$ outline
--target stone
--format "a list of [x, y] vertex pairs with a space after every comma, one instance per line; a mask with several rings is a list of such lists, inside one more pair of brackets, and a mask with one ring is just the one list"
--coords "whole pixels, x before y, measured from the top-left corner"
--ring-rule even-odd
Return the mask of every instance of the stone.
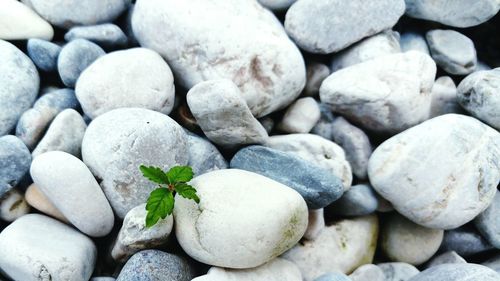
[[145, 224], [147, 215], [146, 204], [141, 204], [129, 211], [125, 217], [112, 250], [111, 255], [115, 261], [121, 262], [125, 262], [134, 254], [142, 250], [154, 248], [162, 245], [167, 242], [173, 227], [173, 216], [169, 215], [165, 219], [161, 219], [153, 226], [148, 228]]
[[[258, 118], [285, 107], [298, 97], [304, 86], [306, 77], [304, 60], [299, 50], [288, 37], [282, 25], [270, 11], [264, 8], [255, 1], [197, 0], [179, 2], [174, 0], [138, 0], [135, 5], [132, 23], [134, 33], [141, 46], [155, 50], [164, 57], [176, 76], [179, 84], [188, 90], [200, 82], [209, 80], [230, 79], [238, 86], [253, 115]], [[246, 36], [241, 36], [243, 28]]]
[[482, 265], [483, 265], [490, 268], [491, 269], [495, 270], [496, 272], [500, 274], [500, 255], [496, 255], [496, 256], [482, 263]]
[[456, 229], [450, 230], [445, 232], [443, 240], [441, 247], [441, 251], [454, 251], [461, 256], [466, 257], [466, 258], [477, 254], [481, 254], [493, 249], [494, 249], [488, 242], [477, 230], [471, 227], [465, 226]]
[[275, 122], [271, 117], [267, 116], [268, 117], [264, 117], [258, 120], [264, 128], [269, 135], [273, 130], [275, 126]]
[[240, 169], [256, 173], [274, 180], [297, 191], [304, 199], [310, 209], [319, 209], [325, 207], [342, 196], [344, 190], [340, 179], [326, 170], [298, 156], [263, 146], [249, 146], [238, 151], [232, 159], [230, 163], [230, 168]]
[[28, 214], [16, 220], [0, 233], [0, 266], [5, 274], [15, 280], [31, 281], [48, 280], [62, 280], [87, 281], [91, 277], [97, 257], [97, 250], [91, 239], [70, 227], [54, 219], [38, 214]]
[[342, 117], [338, 117], [331, 123], [332, 129], [332, 140], [340, 146], [342, 147], [345, 152], [346, 158], [351, 167], [353, 174], [360, 179], [367, 179], [367, 170], [368, 162], [373, 150], [369, 139], [365, 132], [350, 123]]
[[322, 83], [330, 74], [330, 70], [328, 66], [321, 63], [314, 62], [307, 64], [306, 71], [307, 78], [306, 79], [306, 84], [302, 93], [306, 96], [317, 97], [319, 94], [319, 89]]
[[371, 186], [367, 184], [359, 184], [353, 186], [343, 194], [341, 198], [332, 203], [331, 205], [326, 208], [326, 212], [329, 214], [344, 216], [363, 216], [368, 215], [373, 213], [377, 210], [378, 206], [378, 202], [376, 194]]
[[192, 169], [195, 175], [200, 175], [212, 171], [216, 170], [225, 169], [229, 166], [227, 162], [223, 156], [215, 146], [211, 142], [206, 139], [199, 136], [193, 133], [187, 131], [187, 138], [189, 158], [188, 164]]
[[64, 39], [69, 42], [78, 38], [85, 39], [93, 42], [103, 47], [112, 48], [123, 47], [127, 45], [128, 39], [124, 32], [123, 32], [118, 25], [107, 23], [103, 24], [88, 26], [77, 26], [73, 27], [64, 35]]
[[445, 264], [464, 264], [468, 262], [454, 251], [448, 251], [443, 253], [432, 258], [429, 262], [426, 268], [430, 268], [438, 265]]
[[430, 55], [429, 46], [428, 48], [427, 42], [425, 38], [422, 34], [415, 32], [410, 32], [412, 31], [408, 32], [405, 32], [400, 35], [400, 43], [401, 51], [403, 52], [407, 52], [412, 50], [415, 51], [419, 51], [425, 54]]
[[500, 95], [497, 90], [500, 86], [500, 68], [499, 68], [488, 71], [478, 71], [468, 76], [459, 84], [458, 89], [457, 99], [461, 106], [475, 117], [485, 122], [500, 131], [500, 118], [497, 114], [497, 110], [500, 105]]
[[13, 0], [4, 0], [0, 2], [0, 39], [7, 40], [24, 40], [32, 38], [38, 38], [48, 40], [52, 40], [54, 33], [52, 26], [28, 7], [19, 1]]
[[34, 38], [28, 40], [27, 45], [27, 51], [29, 56], [33, 62], [37, 67], [43, 71], [48, 72], [52, 72], [57, 70], [57, 60], [60, 52], [62, 48], [58, 45], [49, 41]]
[[334, 72], [339, 70], [362, 62], [392, 54], [396, 54], [401, 52], [398, 33], [391, 30], [388, 30], [364, 39], [348, 48], [336, 54], [332, 60], [331, 65], [331, 71]]
[[87, 0], [83, 1], [73, 0], [57, 0], [48, 2], [43, 0], [23, 0], [21, 1], [34, 9], [39, 15], [48, 21], [53, 25], [61, 28], [66, 29], [79, 25], [93, 25], [107, 22], [111, 22], [117, 18], [130, 4], [132, 0]]
[[314, 98], [310, 97], [305, 97], [297, 100], [288, 107], [281, 121], [278, 125], [278, 129], [286, 133], [309, 133], [316, 124], [320, 119], [320, 110], [318, 105]]
[[[284, 25], [287, 32], [300, 48], [312, 53], [327, 54], [339, 51], [366, 37], [373, 35], [382, 31], [393, 27], [404, 13], [405, 8], [405, 4], [403, 0], [380, 1], [371, 3], [360, 0], [349, 1], [333, 0], [299, 0], [293, 4], [287, 12]], [[351, 17], [354, 13], [357, 17]]]
[[146, 250], [137, 253], [130, 258], [122, 269], [116, 281], [153, 281], [157, 280], [168, 281], [191, 281], [194, 277], [194, 271], [185, 259], [173, 254], [168, 253], [157, 250]]
[[285, 253], [282, 257], [295, 263], [300, 268], [305, 281], [311, 281], [322, 274], [334, 271], [338, 271], [344, 273], [349, 273], [364, 264], [371, 263], [375, 252], [378, 234], [378, 218], [373, 214], [372, 216], [359, 217], [352, 219], [341, 220], [329, 226], [325, 227], [318, 237], [313, 241], [304, 241]]
[[332, 112], [330, 106], [327, 105], [323, 103], [319, 103], [319, 106], [321, 114], [320, 119], [315, 126], [311, 131], [311, 133], [322, 137], [328, 140], [332, 140], [333, 138], [333, 124], [332, 124], [335, 119], [335, 117]]
[[265, 146], [292, 154], [300, 157], [324, 169], [329, 171], [334, 175], [341, 179], [345, 191], [350, 188], [352, 181], [352, 175], [350, 166], [345, 158], [345, 154], [342, 148], [336, 144], [319, 136], [311, 134], [289, 134], [287, 135], [278, 135], [270, 137], [265, 144]]
[[347, 119], [361, 125], [365, 128], [377, 132], [394, 134], [409, 128], [425, 120], [429, 117], [431, 98], [431, 92], [436, 72], [436, 66], [434, 62], [429, 56], [419, 52], [412, 51], [404, 53], [389, 55], [377, 58], [345, 68], [330, 75], [323, 83], [320, 89], [320, 100], [329, 105], [334, 112], [343, 115]]
[[16, 189], [12, 189], [0, 198], [0, 219], [9, 222], [15, 221], [17, 219], [29, 213], [30, 208], [25, 199], [23, 195]]
[[108, 234], [112, 230], [114, 222], [114, 215], [110, 206], [97, 182], [89, 170], [82, 161], [70, 154], [58, 151], [52, 151], [40, 155], [34, 159], [30, 169], [30, 173], [33, 180], [36, 185], [43, 193], [70, 222], [81, 231], [86, 234], [93, 237], [102, 237]]
[[377, 266], [373, 264], [367, 264], [359, 267], [351, 274], [349, 276], [352, 280], [353, 281], [385, 281], [385, 275], [383, 271]]
[[198, 124], [209, 139], [216, 144], [226, 147], [232, 147], [247, 144], [259, 144], [265, 142], [268, 137], [267, 132], [252, 114], [238, 88], [231, 80], [209, 80], [198, 84], [189, 91], [186, 97], [189, 108], [191, 112], [196, 119]]
[[298, 0], [258, 0], [261, 5], [271, 10], [276, 11], [283, 11], [289, 8], [293, 3], [297, 1]]
[[492, 204], [484, 211], [476, 217], [474, 221], [475, 225], [478, 230], [487, 241], [493, 246], [498, 249], [500, 249], [500, 220], [498, 219], [500, 216], [500, 192], [497, 191], [493, 200]]
[[38, 93], [40, 80], [39, 75], [34, 64], [25, 54], [12, 44], [6, 41], [0, 40], [0, 52], [2, 55], [0, 59], [0, 100], [2, 101], [0, 104], [0, 136], [6, 135], [15, 127], [18, 120], [24, 111], [28, 110], [35, 100]]
[[390, 202], [398, 212], [416, 223], [429, 228], [452, 229], [467, 223], [487, 208], [492, 201], [500, 178], [500, 164], [496, 160], [500, 155], [500, 133], [471, 117], [455, 114], [446, 114], [429, 120], [387, 140], [374, 151], [369, 161], [368, 172], [371, 184], [378, 193]]
[[276, 258], [269, 262], [256, 268], [235, 270], [233, 269], [227, 269], [215, 267], [210, 268], [207, 274], [194, 279], [191, 281], [257, 281], [261, 280], [272, 281], [302, 281], [302, 277], [300, 271], [295, 264], [280, 258]]
[[70, 223], [67, 219], [50, 201], [40, 190], [35, 184], [31, 184], [27, 189], [25, 193], [25, 198], [28, 204], [39, 211], [47, 215], [66, 223]]
[[440, 67], [450, 74], [455, 75], [466, 75], [472, 73], [475, 69], [477, 65], [477, 56], [473, 41], [464, 35], [453, 30], [432, 30], [426, 33], [426, 37], [432, 57]]
[[168, 115], [173, 109], [175, 95], [174, 78], [169, 67], [157, 53], [151, 50], [143, 48], [135, 48], [109, 53], [99, 58], [83, 71], [78, 80], [75, 89], [76, 95], [82, 106], [83, 111], [92, 119], [104, 113], [117, 108], [130, 107], [144, 108], [161, 112]]
[[87, 126], [81, 115], [73, 109], [65, 109], [55, 117], [44, 136], [33, 151], [32, 154], [33, 158], [46, 152], [53, 151], [64, 151], [77, 157], [81, 157], [81, 145]]
[[316, 281], [353, 281], [349, 277], [342, 273], [336, 272], [334, 273], [329, 273], [322, 275], [315, 279], [313, 280]]
[[431, 258], [438, 250], [443, 240], [444, 230], [425, 228], [410, 221], [397, 213], [392, 213], [385, 221], [381, 231], [381, 247], [389, 259], [396, 262], [404, 262], [414, 265], [418, 265], [422, 264]]
[[32, 160], [30, 152], [20, 139], [11, 135], [0, 137], [0, 198], [18, 184], [28, 171]]
[[168, 171], [172, 166], [186, 165], [189, 157], [186, 136], [182, 128], [176, 122], [166, 115], [150, 110], [139, 108], [122, 108], [110, 111], [94, 119], [87, 129], [82, 144], [82, 159], [92, 172], [100, 181], [101, 187], [118, 217], [123, 219], [128, 211], [147, 200], [149, 193], [155, 189], [156, 185], [145, 179], [139, 169], [139, 165], [156, 166]]
[[308, 240], [314, 240], [318, 237], [321, 232], [325, 227], [324, 209], [322, 207], [321, 209], [311, 210], [309, 210], [308, 222], [308, 226], [303, 238], [307, 239]]
[[407, 281], [421, 272], [414, 266], [406, 263], [398, 262], [391, 262], [389, 263], [381, 263], [376, 265], [384, 272], [385, 277], [385, 281]]
[[254, 173], [235, 169], [213, 171], [194, 178], [189, 183], [195, 188], [201, 200], [198, 205], [192, 200], [185, 199], [176, 194], [174, 211], [176, 236], [180, 245], [189, 256], [205, 264], [221, 267], [240, 269], [255, 267], [263, 264], [278, 256], [295, 245], [306, 231], [308, 214], [306, 204], [299, 193], [288, 187], [268, 178]]
[[66, 86], [71, 88], [75, 87], [76, 82], [82, 72], [97, 59], [105, 54], [104, 50], [96, 44], [84, 39], [77, 39], [65, 44], [60, 52], [57, 63], [57, 68], [62, 81]]
[[433, 86], [431, 94], [432, 98], [430, 116], [431, 118], [450, 113], [462, 113], [463, 111], [457, 100], [457, 88], [453, 80], [448, 75], [437, 78]]
[[473, 6], [468, 0], [462, 0], [450, 2], [445, 0], [405, 0], [406, 4], [406, 15], [415, 18], [434, 21], [450, 26], [464, 28], [478, 25], [488, 20], [498, 12], [500, 8], [499, 2], [495, 0], [483, 0], [475, 1]]
[[485, 281], [496, 281], [500, 280], [500, 275], [487, 267], [481, 265], [475, 264], [443, 264], [428, 269], [420, 273], [414, 277], [409, 280], [410, 281], [460, 281], [478, 280]]

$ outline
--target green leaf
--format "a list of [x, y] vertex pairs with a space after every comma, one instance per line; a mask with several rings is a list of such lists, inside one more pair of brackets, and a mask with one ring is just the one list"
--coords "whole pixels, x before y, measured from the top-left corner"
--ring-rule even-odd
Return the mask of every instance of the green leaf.
[[197, 192], [195, 188], [192, 187], [192, 186], [185, 183], [180, 183], [175, 185], [175, 189], [178, 194], [187, 199], [191, 199], [198, 203], [200, 202], [200, 200], [196, 193]]
[[170, 183], [177, 183], [179, 182], [184, 183], [190, 181], [193, 177], [194, 174], [191, 167], [187, 166], [175, 166], [170, 169], [166, 174]]
[[146, 227], [151, 227], [157, 223], [160, 218], [165, 219], [168, 215], [172, 214], [174, 206], [174, 199], [173, 195], [171, 191], [165, 188], [158, 188], [151, 192], [146, 205], [146, 209], [148, 212], [146, 218]]
[[152, 166], [146, 167], [148, 166], [141, 165], [139, 168], [145, 178], [146, 178], [153, 182], [160, 184], [170, 184], [169, 180], [167, 176], [160, 168]]

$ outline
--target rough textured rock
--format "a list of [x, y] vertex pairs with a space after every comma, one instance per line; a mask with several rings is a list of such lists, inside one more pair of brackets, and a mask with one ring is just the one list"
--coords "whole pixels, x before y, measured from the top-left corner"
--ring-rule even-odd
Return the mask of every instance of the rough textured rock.
[[106, 23], [108, 24], [104, 24], [89, 26], [78, 26], [71, 28], [64, 36], [65, 41], [71, 41], [79, 38], [88, 40], [93, 42], [101, 46], [111, 48], [122, 47], [126, 45], [128, 41], [128, 38], [118, 25]]
[[16, 189], [12, 189], [0, 198], [0, 219], [5, 221], [10, 222], [14, 221], [22, 216], [26, 215], [31, 210], [25, 199], [23, 195]]
[[329, 206], [326, 209], [327, 214], [331, 214], [343, 216], [361, 216], [368, 215], [376, 211], [378, 207], [378, 201], [376, 195], [372, 187], [366, 184], [360, 184], [353, 186], [342, 195], [342, 197], [334, 202]]
[[0, 2], [0, 39], [9, 40], [24, 40], [32, 38], [38, 38], [47, 40], [51, 40], [54, 34], [53, 27], [27, 6], [15, 0], [4, 0]]
[[466, 75], [473, 72], [477, 65], [477, 56], [473, 41], [464, 35], [453, 30], [432, 30], [426, 33], [427, 40], [431, 54], [436, 63], [447, 72], [454, 75]]
[[96, 44], [84, 39], [77, 39], [70, 42], [64, 46], [59, 54], [57, 65], [58, 72], [63, 83], [68, 87], [75, 87], [76, 82], [82, 72], [97, 59], [105, 54], [104, 50]]
[[192, 167], [194, 174], [198, 176], [199, 175], [212, 171], [221, 169], [225, 169], [228, 167], [228, 163], [215, 146], [211, 142], [206, 139], [192, 133], [186, 131], [187, 133], [187, 143], [189, 156], [189, 160], [188, 165]]
[[437, 281], [435, 280], [444, 281], [470, 281], [474, 280], [489, 281], [496, 281], [500, 280], [500, 275], [487, 267], [476, 264], [443, 264], [428, 269], [420, 273], [408, 281]]
[[463, 110], [458, 103], [457, 98], [457, 88], [454, 82], [451, 77], [445, 76], [437, 78], [433, 86], [431, 95], [432, 95], [431, 109], [430, 116], [431, 118], [450, 113], [462, 113]]
[[385, 281], [407, 281], [418, 274], [420, 271], [414, 266], [406, 263], [398, 262], [393, 262], [391, 263], [383, 263], [376, 265], [380, 267], [384, 273], [385, 277]]
[[406, 52], [413, 50], [415, 51], [419, 51], [428, 55], [430, 55], [430, 53], [425, 37], [419, 33], [413, 32], [405, 32], [400, 35], [400, 43], [401, 51]]
[[63, 222], [68, 223], [69, 221], [64, 216], [49, 200], [40, 190], [35, 184], [31, 184], [27, 189], [25, 193], [25, 197], [28, 204], [34, 208], [45, 214], [55, 218]]
[[278, 125], [278, 129], [284, 132], [289, 133], [309, 133], [319, 120], [320, 118], [320, 110], [318, 105], [316, 101], [311, 97], [305, 97], [297, 100], [287, 109], [281, 121]]
[[475, 218], [475, 224], [477, 228], [484, 238], [493, 246], [498, 249], [500, 249], [500, 220], [498, 219], [500, 216], [500, 192], [497, 191], [492, 203], [488, 208]]
[[14, 136], [8, 135], [6, 136], [0, 137], [0, 198], [19, 183], [23, 177], [28, 172], [32, 158], [28, 149], [20, 139]]

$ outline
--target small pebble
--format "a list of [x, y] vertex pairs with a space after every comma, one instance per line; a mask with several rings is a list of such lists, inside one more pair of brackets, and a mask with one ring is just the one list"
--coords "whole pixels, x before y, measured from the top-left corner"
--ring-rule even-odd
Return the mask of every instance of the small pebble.
[[28, 171], [31, 163], [32, 158], [28, 149], [20, 139], [11, 135], [0, 137], [0, 198], [18, 184]]
[[277, 127], [282, 131], [288, 133], [309, 133], [316, 124], [320, 119], [320, 110], [318, 105], [316, 101], [311, 97], [305, 97], [297, 100], [288, 108], [283, 117], [283, 118]]
[[307, 65], [306, 70], [307, 79], [306, 80], [306, 84], [303, 93], [305, 96], [316, 97], [318, 96], [320, 87], [322, 82], [330, 75], [330, 70], [328, 66], [324, 64], [314, 62]]
[[415, 51], [419, 51], [425, 54], [430, 55], [429, 46], [428, 48], [427, 42], [424, 36], [419, 33], [413, 32], [405, 32], [400, 35], [400, 44], [401, 50], [402, 52]]
[[29, 213], [30, 208], [25, 199], [23, 195], [16, 189], [12, 189], [0, 198], [0, 219], [8, 222], [12, 222], [21, 217]]
[[441, 251], [454, 251], [461, 256], [466, 258], [477, 254], [481, 254], [490, 250], [494, 249], [488, 242], [488, 241], [481, 236], [478, 231], [471, 227], [467, 226], [463, 227], [450, 230], [446, 231], [444, 235], [443, 241], [441, 247]]
[[43, 194], [40, 190], [35, 184], [31, 184], [27, 189], [25, 195], [26, 200], [28, 204], [39, 211], [43, 213], [59, 220], [66, 223], [70, 223], [67, 219], [49, 200], [46, 195]]
[[476, 227], [485, 239], [495, 248], [500, 249], [500, 196], [500, 192], [497, 191], [492, 203], [488, 208], [475, 218], [474, 222]]
[[343, 216], [361, 216], [368, 215], [376, 211], [378, 207], [378, 201], [375, 193], [372, 187], [366, 184], [360, 184], [353, 186], [343, 194], [341, 198], [337, 200], [327, 207], [326, 212], [329, 214], [333, 214]]
[[430, 268], [438, 265], [445, 264], [464, 264], [468, 262], [454, 251], [449, 251], [443, 253], [439, 255], [434, 256], [429, 262], [426, 268]]
[[108, 23], [104, 24], [89, 26], [77, 26], [73, 27], [64, 35], [64, 39], [68, 42], [79, 38], [88, 40], [97, 44], [103, 47], [110, 48], [114, 48], [126, 46], [128, 39], [124, 32], [117, 25]]
[[28, 54], [31, 59], [38, 68], [43, 71], [48, 72], [52, 72], [57, 70], [57, 63], [58, 57], [62, 49], [59, 45], [46, 40], [38, 39], [33, 38], [28, 40], [27, 44], [27, 48]]
[[97, 59], [105, 54], [104, 50], [96, 44], [84, 39], [76, 39], [63, 46], [58, 58], [57, 67], [61, 80], [67, 87], [74, 88], [77, 80], [82, 72]]

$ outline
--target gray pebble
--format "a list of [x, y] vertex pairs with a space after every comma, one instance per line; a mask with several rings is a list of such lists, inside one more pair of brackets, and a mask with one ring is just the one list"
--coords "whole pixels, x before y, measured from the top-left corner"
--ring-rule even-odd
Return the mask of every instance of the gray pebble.
[[377, 266], [373, 264], [366, 264], [359, 267], [352, 273], [348, 276], [354, 281], [385, 281], [385, 275], [383, 271]]
[[77, 39], [70, 42], [63, 47], [59, 55], [57, 68], [61, 79], [66, 86], [73, 88], [75, 85], [78, 78], [83, 71], [98, 58], [106, 54], [104, 50], [96, 44], [84, 39]]
[[28, 149], [20, 139], [11, 135], [0, 137], [0, 197], [16, 186], [23, 177], [28, 172], [31, 162], [31, 155]]
[[55, 71], [57, 68], [57, 60], [60, 52], [62, 48], [58, 45], [49, 41], [44, 40], [40, 39], [29, 39], [27, 43], [27, 50], [29, 56], [38, 68], [44, 71], [49, 72]]
[[377, 264], [382, 270], [385, 276], [385, 281], [406, 281], [417, 275], [420, 271], [414, 266], [407, 263], [399, 262], [393, 262], [389, 263], [385, 263]]
[[128, 39], [124, 32], [120, 28], [119, 26], [109, 23], [97, 25], [89, 26], [77, 26], [72, 28], [64, 35], [64, 39], [68, 42], [79, 38], [88, 40], [93, 42], [103, 47], [114, 48], [126, 46]]
[[419, 51], [428, 55], [430, 55], [430, 53], [425, 37], [419, 33], [413, 32], [405, 32], [400, 35], [400, 42], [401, 52], [405, 52], [413, 50], [415, 51]]
[[500, 274], [499, 274], [485, 266], [474, 264], [443, 264], [428, 269], [420, 273], [416, 276], [409, 280], [412, 281], [478, 281], [496, 281], [500, 280]]
[[307, 64], [306, 69], [306, 84], [303, 93], [306, 97], [307, 96], [315, 97], [319, 95], [319, 89], [323, 80], [327, 78], [330, 74], [330, 70], [328, 66], [324, 64], [314, 62]]
[[441, 247], [441, 251], [454, 251], [458, 254], [463, 257], [468, 257], [477, 254], [483, 253], [494, 248], [474, 229], [470, 227], [465, 226], [451, 230], [445, 232], [443, 241]]
[[497, 190], [496, 194], [492, 203], [488, 208], [475, 218], [475, 224], [477, 228], [484, 238], [493, 246], [498, 249], [500, 249], [500, 192]]
[[432, 30], [426, 33], [426, 37], [432, 57], [440, 67], [450, 74], [455, 75], [466, 75], [472, 73], [475, 69], [477, 65], [477, 56], [473, 41], [464, 35], [453, 30]]
[[221, 169], [225, 169], [228, 167], [228, 163], [215, 146], [211, 142], [206, 139], [192, 133], [186, 131], [187, 133], [189, 160], [188, 165], [192, 167], [193, 171], [196, 176], [212, 171]]
[[328, 207], [326, 208], [326, 212], [332, 214], [343, 216], [362, 216], [370, 214], [376, 211], [378, 205], [378, 201], [375, 193], [371, 186], [367, 184], [358, 184], [360, 185], [355, 185], [345, 192], [341, 198], [334, 202]]
[[335, 119], [330, 106], [324, 103], [319, 103], [320, 113], [321, 113], [320, 118], [320, 119], [310, 132], [313, 134], [315, 134], [320, 136], [326, 139], [331, 140], [333, 137], [333, 126], [332, 124]]
[[428, 268], [443, 264], [448, 264], [452, 263], [461, 264], [467, 263], [468, 262], [454, 251], [448, 251], [438, 255], [437, 255], [431, 259], [427, 266], [427, 268]]

